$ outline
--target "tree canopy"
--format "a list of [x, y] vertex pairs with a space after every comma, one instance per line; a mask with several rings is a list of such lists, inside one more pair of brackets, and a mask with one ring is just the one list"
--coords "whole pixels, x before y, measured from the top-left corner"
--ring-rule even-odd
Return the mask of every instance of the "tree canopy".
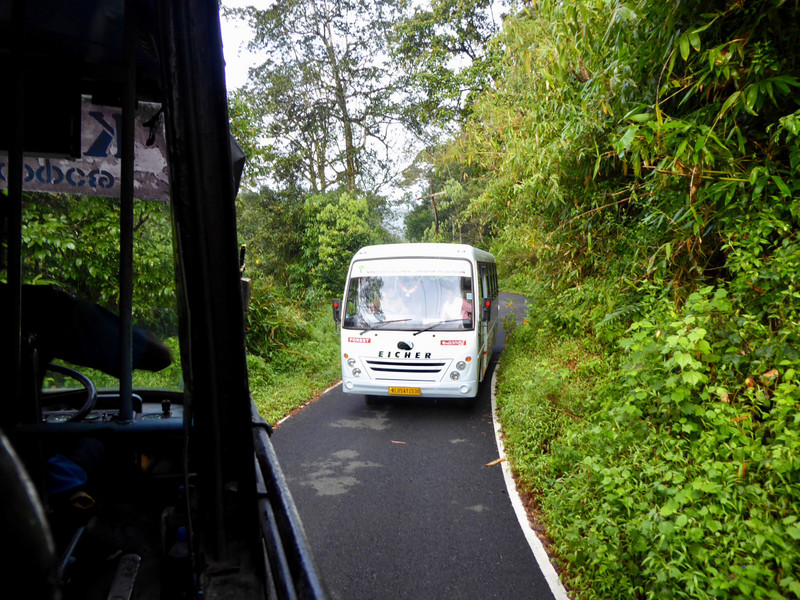
[[270, 140], [282, 171], [274, 168], [272, 176], [284, 181], [303, 181], [303, 187], [313, 193], [324, 193], [334, 186], [350, 190], [376, 191], [384, 183], [393, 145], [391, 125], [396, 122], [402, 95], [402, 80], [392, 65], [387, 50], [390, 34], [402, 8], [401, 1], [337, 0], [291, 0], [287, 2], [275, 2], [265, 8], [252, 6], [235, 12], [248, 21], [256, 34], [250, 45], [264, 52], [265, 62], [251, 69], [250, 83], [242, 93], [263, 125], [262, 135]]
[[411, 131], [421, 135], [429, 126], [438, 134], [462, 123], [472, 104], [481, 93], [494, 88], [494, 78], [497, 74], [495, 49], [490, 42], [499, 31], [501, 15], [495, 14], [507, 3], [488, 0], [433, 0], [426, 5], [415, 4], [412, 12], [396, 24], [392, 47], [393, 53], [406, 75], [411, 96], [404, 110], [405, 122]]
[[[250, 84], [229, 97], [232, 129], [250, 158], [245, 188], [237, 200], [240, 240], [247, 245], [254, 291], [248, 315], [250, 357], [280, 363], [280, 350], [309, 332], [299, 311], [339, 294], [349, 258], [360, 246], [397, 240], [386, 180], [399, 181], [394, 124], [425, 140], [416, 162], [405, 170], [404, 190], [413, 200], [403, 232], [407, 240], [469, 242], [495, 252], [504, 288], [525, 293], [535, 308], [511, 334], [512, 352], [503, 358], [523, 367], [500, 378], [506, 446], [524, 485], [536, 498], [566, 580], [581, 598], [799, 598], [800, 482], [800, 66], [800, 9], [796, 1], [539, 0], [517, 6], [499, 23], [496, 3], [478, 0], [407, 3], [403, 0], [287, 0], [236, 12], [251, 23], [266, 60], [252, 70]], [[114, 307], [118, 220], [111, 200], [37, 197], [25, 206], [23, 239], [26, 280], [70, 281], [74, 292]], [[136, 317], [165, 330], [176, 321], [167, 205], [136, 203]], [[596, 385], [564, 391], [573, 380], [593, 379]]]
[[[505, 287], [527, 293], [536, 309], [511, 339], [531, 355], [551, 345], [550, 360], [560, 359], [560, 348], [597, 348], [586, 364], [526, 365], [505, 392], [521, 399], [503, 414], [510, 453], [524, 482], [537, 497], [565, 577], [578, 597], [772, 598], [800, 596], [797, 512], [800, 485], [798, 416], [800, 355], [800, 66], [800, 16], [797, 2], [783, 0], [690, 2], [581, 0], [541, 0], [516, 6], [497, 31], [490, 3], [438, 1], [401, 8], [407, 12], [379, 37], [401, 69], [408, 105], [385, 105], [415, 133], [428, 136], [410, 175], [416, 201], [405, 221], [408, 239], [470, 241], [496, 253]], [[369, 215], [358, 194], [307, 201], [306, 269], [318, 259], [316, 275], [333, 288], [338, 285], [329, 270], [344, 247], [367, 240]], [[567, 405], [566, 381], [603, 372], [601, 381]]]

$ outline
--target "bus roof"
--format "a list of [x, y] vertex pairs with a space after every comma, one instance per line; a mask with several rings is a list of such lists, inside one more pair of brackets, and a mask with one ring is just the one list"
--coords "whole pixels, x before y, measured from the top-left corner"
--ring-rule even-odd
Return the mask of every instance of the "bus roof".
[[351, 263], [360, 260], [388, 258], [468, 258], [484, 262], [495, 262], [494, 256], [490, 253], [465, 244], [437, 243], [397, 243], [395, 244], [387, 244], [366, 246], [360, 249], [353, 257]]

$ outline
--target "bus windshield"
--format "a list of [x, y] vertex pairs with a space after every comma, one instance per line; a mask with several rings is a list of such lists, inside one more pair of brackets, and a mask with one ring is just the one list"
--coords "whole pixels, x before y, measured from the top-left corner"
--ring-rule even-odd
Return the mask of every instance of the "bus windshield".
[[407, 259], [403, 260], [390, 259], [379, 261], [366, 261], [354, 265], [348, 287], [343, 327], [348, 328], [408, 330], [464, 330], [473, 328], [474, 299], [470, 266], [466, 261], [454, 260]]

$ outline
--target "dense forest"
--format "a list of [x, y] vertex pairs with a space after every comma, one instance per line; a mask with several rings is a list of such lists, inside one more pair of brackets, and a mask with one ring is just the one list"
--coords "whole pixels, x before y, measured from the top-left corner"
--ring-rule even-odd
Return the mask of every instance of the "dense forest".
[[[799, 20], [797, 2], [743, 2], [541, 3], [505, 26], [502, 84], [477, 105], [462, 138], [463, 156], [491, 171], [486, 191], [474, 204], [473, 215], [495, 215], [503, 227], [495, 237], [498, 252], [512, 263], [510, 276], [538, 300], [537, 322], [519, 336], [545, 344], [558, 334], [582, 341], [561, 369], [532, 367], [542, 383], [508, 383], [529, 395], [530, 403], [508, 403], [517, 412], [534, 404], [537, 414], [512, 436], [528, 482], [538, 492], [557, 554], [566, 559], [569, 578], [585, 597], [775, 598], [800, 596], [798, 505], [800, 494], [798, 411], [800, 219], [799, 57], [794, 40]], [[589, 399], [561, 394], [562, 379], [589, 386]]]
[[[784, 0], [691, 2], [574, 0], [503, 3], [439, 0], [412, 9], [401, 2], [295, 2], [240, 11], [256, 32], [253, 44], [267, 59], [251, 71], [251, 83], [231, 96], [233, 122], [257, 157], [242, 204], [274, 284], [303, 290], [306, 298], [337, 293], [349, 254], [362, 244], [395, 239], [461, 241], [493, 250], [501, 266], [505, 289], [528, 294], [534, 306], [525, 323], [515, 327], [501, 366], [499, 400], [508, 449], [521, 484], [530, 493], [564, 580], [575, 598], [800, 598], [800, 483], [799, 340], [800, 288], [800, 14], [797, 2]], [[390, 124], [416, 142], [414, 160], [399, 165]], [[405, 209], [403, 231], [390, 228], [386, 216]], [[385, 192], [392, 185], [406, 192], [399, 200]]]
[[[328, 301], [340, 293], [349, 257], [364, 244], [403, 241], [469, 242], [497, 256], [503, 290], [526, 294], [532, 307], [524, 323], [506, 325], [511, 334], [499, 368], [498, 405], [510, 461], [546, 537], [547, 545], [572, 598], [800, 598], [800, 79], [800, 3], [796, 0], [630, 0], [533, 0], [526, 2], [475, 0], [290, 0], [221, 11], [227, 19], [242, 19], [254, 34], [249, 44], [258, 57], [245, 86], [229, 91], [230, 126], [249, 159], [236, 205], [253, 290], [247, 318], [251, 388], [262, 414], [274, 422], [335, 380], [340, 366]], [[33, 279], [71, 279], [80, 287], [71, 291], [115, 305], [114, 266], [96, 265], [118, 226], [112, 217], [101, 231], [81, 232], [95, 203], [39, 198], [26, 209], [24, 242]], [[172, 266], [158, 249], [170, 244], [167, 206], [136, 203], [137, 318], [165, 337], [176, 323]]]

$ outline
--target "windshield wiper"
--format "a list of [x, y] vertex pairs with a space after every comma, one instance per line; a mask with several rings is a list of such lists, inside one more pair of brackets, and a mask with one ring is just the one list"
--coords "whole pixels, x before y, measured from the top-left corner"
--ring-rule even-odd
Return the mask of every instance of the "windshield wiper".
[[361, 331], [359, 335], [362, 335], [368, 331], [372, 330], [379, 329], [388, 324], [404, 322], [410, 321], [410, 318], [403, 319], [398, 319], [378, 322], [374, 325], [368, 327], [362, 331]]
[[423, 332], [425, 332], [444, 324], [456, 322], [462, 322], [469, 319], [458, 318], [460, 319], [451, 319], [439, 321], [431, 324], [424, 328], [417, 330], [413, 335], [415, 336]]

